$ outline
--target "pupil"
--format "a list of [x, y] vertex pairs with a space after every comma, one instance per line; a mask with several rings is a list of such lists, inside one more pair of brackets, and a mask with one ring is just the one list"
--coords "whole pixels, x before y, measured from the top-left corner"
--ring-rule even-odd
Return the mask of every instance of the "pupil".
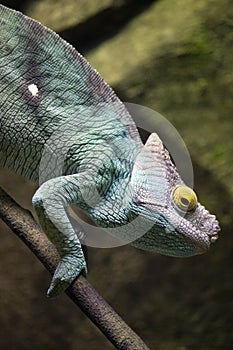
[[186, 198], [182, 197], [181, 196], [181, 200], [180, 198], [182, 204], [186, 205], [184, 206], [189, 206], [189, 202]]

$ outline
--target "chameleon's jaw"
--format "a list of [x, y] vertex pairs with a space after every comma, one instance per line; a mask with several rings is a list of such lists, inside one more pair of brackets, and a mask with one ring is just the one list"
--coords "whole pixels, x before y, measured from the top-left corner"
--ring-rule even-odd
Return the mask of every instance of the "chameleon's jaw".
[[[167, 208], [164, 206], [156, 206], [148, 203], [135, 206], [135, 211], [139, 214], [153, 222], [154, 222], [154, 226], [144, 235], [131, 244], [137, 247], [146, 250], [159, 253], [165, 255], [176, 257], [188, 257], [202, 254], [208, 251], [211, 244], [215, 242], [218, 238], [218, 233], [220, 230], [219, 224], [215, 216], [210, 214], [204, 207], [198, 203], [196, 209], [187, 215], [181, 216], [179, 212], [171, 205]], [[140, 213], [138, 213], [139, 207], [140, 209]]]
[[207, 229], [203, 224], [203, 227], [198, 230], [198, 232], [192, 232], [190, 236], [187, 232], [183, 235], [184, 240], [188, 243], [190, 243], [195, 246], [196, 254], [202, 254], [209, 250], [211, 244], [213, 244], [218, 238], [218, 233], [220, 230], [219, 224], [215, 216], [209, 214], [208, 219], [208, 232]]
[[183, 236], [183, 239], [188, 243], [194, 246], [195, 248], [195, 255], [200, 255], [205, 253], [209, 250], [210, 246], [210, 241], [208, 239], [204, 241], [205, 240], [198, 240], [198, 241], [191, 238], [192, 237]]

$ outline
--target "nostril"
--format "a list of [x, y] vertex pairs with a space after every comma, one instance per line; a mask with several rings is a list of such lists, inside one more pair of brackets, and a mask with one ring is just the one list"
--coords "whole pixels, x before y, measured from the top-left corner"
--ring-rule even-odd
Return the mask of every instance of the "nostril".
[[215, 232], [216, 232], [220, 231], [220, 227], [218, 222], [215, 221], [214, 225], [213, 223], [213, 228]]

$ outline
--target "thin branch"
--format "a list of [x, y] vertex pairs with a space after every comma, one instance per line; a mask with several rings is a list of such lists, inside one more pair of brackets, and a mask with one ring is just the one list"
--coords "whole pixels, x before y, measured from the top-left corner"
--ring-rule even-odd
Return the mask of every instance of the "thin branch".
[[[107, 303], [96, 291], [83, 276], [79, 276], [73, 284], [68, 289], [66, 293], [73, 301], [86, 315], [95, 324], [117, 349], [149, 350], [149, 349], [142, 340], [122, 319]], [[34, 220], [30, 212], [22, 208], [0, 188], [0, 217], [11, 229], [29, 248], [37, 257], [52, 275], [59, 260], [59, 256], [55, 248]]]

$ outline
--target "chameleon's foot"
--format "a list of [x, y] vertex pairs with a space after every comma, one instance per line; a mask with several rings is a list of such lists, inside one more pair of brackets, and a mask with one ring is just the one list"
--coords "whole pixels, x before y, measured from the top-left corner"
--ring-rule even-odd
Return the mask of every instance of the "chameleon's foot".
[[87, 269], [85, 260], [72, 256], [64, 256], [58, 265], [55, 272], [53, 277], [49, 288], [47, 292], [47, 296], [50, 297], [55, 297], [57, 296], [67, 289], [69, 286], [74, 280], [81, 272], [85, 274], [86, 276], [87, 272]]

